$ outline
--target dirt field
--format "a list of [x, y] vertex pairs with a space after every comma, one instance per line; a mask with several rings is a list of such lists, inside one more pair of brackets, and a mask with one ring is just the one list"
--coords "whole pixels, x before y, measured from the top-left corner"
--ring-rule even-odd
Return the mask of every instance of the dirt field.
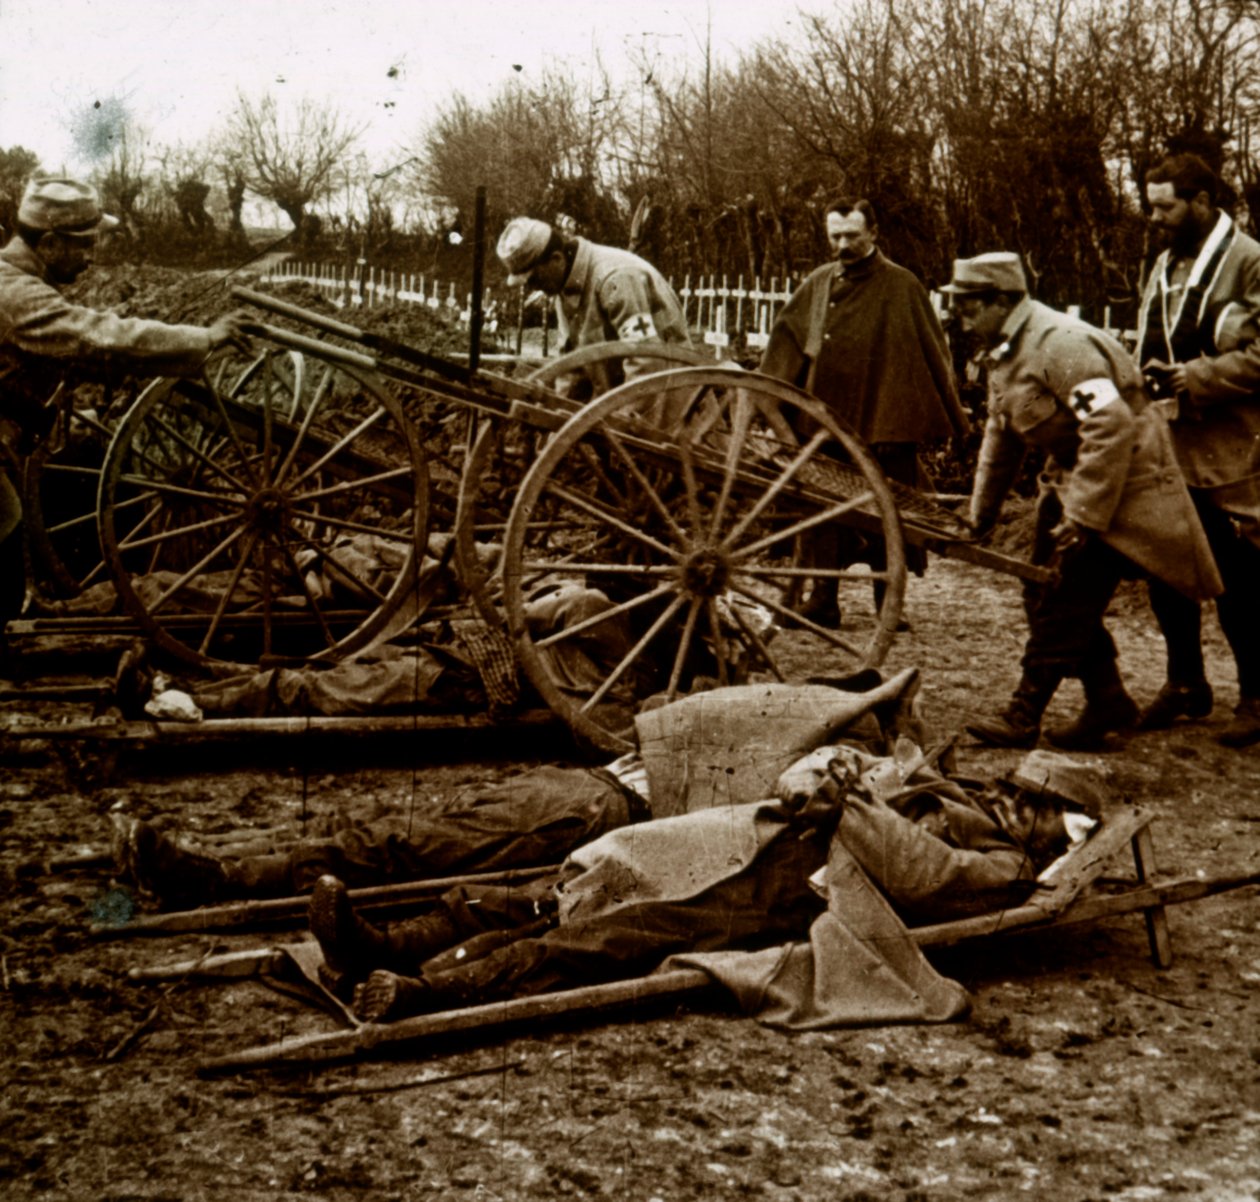
[[[1058, 933], [994, 940], [935, 958], [972, 992], [974, 1011], [963, 1023], [790, 1035], [763, 1028], [720, 1007], [634, 1013], [619, 1021], [547, 1030], [312, 1072], [198, 1077], [201, 1059], [296, 1034], [335, 1029], [332, 1020], [256, 983], [136, 985], [126, 969], [265, 943], [263, 935], [96, 943], [85, 932], [91, 917], [118, 903], [106, 869], [46, 874], [38, 861], [106, 839], [106, 810], [122, 799], [139, 815], [181, 814], [203, 832], [289, 821], [338, 806], [423, 804], [457, 784], [513, 771], [510, 760], [437, 759], [432, 743], [386, 761], [366, 746], [331, 753], [305, 745], [266, 767], [229, 756], [178, 764], [127, 754], [103, 784], [39, 743], [6, 758], [0, 778], [0, 859], [4, 877], [0, 1037], [6, 1050], [0, 1118], [0, 1197], [16, 1199], [382, 1198], [827, 1199], [1253, 1199], [1260, 1195], [1260, 914], [1253, 888], [1170, 910], [1175, 962], [1168, 972], [1152, 968], [1140, 916]], [[1212, 741], [1234, 702], [1233, 669], [1213, 620], [1207, 625], [1218, 706], [1208, 722], [1139, 737], [1101, 757], [1117, 792], [1157, 812], [1156, 849], [1164, 870], [1177, 875], [1260, 868], [1260, 750], [1228, 752]], [[958, 731], [965, 714], [1002, 704], [1015, 678], [1023, 627], [1014, 580], [936, 560], [907, 594], [911, 632], [900, 636], [886, 666], [921, 668], [925, 713], [940, 732]], [[1162, 679], [1162, 650], [1138, 593], [1123, 594], [1112, 622], [1133, 694], [1149, 701]], [[959, 767], [984, 772], [1005, 769], [1018, 753], [981, 751], [962, 742]], [[1050, 720], [1067, 715], [1080, 699], [1072, 686], [1055, 701]]]

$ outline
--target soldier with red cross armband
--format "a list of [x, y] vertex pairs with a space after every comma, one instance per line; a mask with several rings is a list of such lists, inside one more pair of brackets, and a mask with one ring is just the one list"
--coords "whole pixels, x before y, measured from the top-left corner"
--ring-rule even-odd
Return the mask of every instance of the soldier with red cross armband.
[[991, 529], [1029, 446], [1043, 452], [1032, 560], [1049, 569], [1049, 579], [1025, 588], [1025, 607], [1029, 628], [1019, 684], [1002, 714], [973, 720], [966, 728], [984, 744], [1013, 747], [1033, 747], [1041, 733], [1041, 717], [1062, 679], [1080, 678], [1085, 692], [1085, 708], [1072, 723], [1045, 733], [1059, 748], [1105, 750], [1107, 735], [1135, 726], [1139, 714], [1117, 671], [1115, 646], [1104, 624], [1104, 614], [1121, 579], [1152, 576], [1191, 598], [1209, 599], [1221, 591], [1220, 577], [1177, 463], [1165, 417], [1146, 402], [1141, 375], [1123, 346], [1102, 331], [1029, 298], [1022, 264], [1014, 253], [997, 252], [955, 262], [951, 293], [964, 329], [974, 332], [988, 349], [988, 415], [971, 498], [971, 520], [980, 535]]
[[[497, 244], [497, 255], [507, 271], [509, 285], [525, 285], [554, 298], [565, 352], [605, 341], [691, 343], [682, 305], [667, 281], [655, 267], [632, 252], [569, 235], [541, 220], [518, 216], [507, 223]], [[602, 392], [640, 374], [661, 369], [662, 362], [647, 356], [591, 365], [589, 372], [592, 393]]]

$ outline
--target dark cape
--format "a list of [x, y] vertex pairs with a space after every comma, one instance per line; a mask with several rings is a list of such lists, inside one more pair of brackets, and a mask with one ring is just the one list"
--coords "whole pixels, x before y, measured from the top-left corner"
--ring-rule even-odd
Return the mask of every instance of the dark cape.
[[[960, 403], [945, 337], [924, 287], [913, 274], [876, 252], [844, 271], [837, 262], [816, 269], [795, 292], [777, 318], [760, 365], [761, 372], [808, 389], [868, 443], [920, 443], [969, 432], [969, 421]], [[811, 344], [811, 321], [821, 322]], [[811, 372], [813, 345], [817, 345], [816, 362]]]

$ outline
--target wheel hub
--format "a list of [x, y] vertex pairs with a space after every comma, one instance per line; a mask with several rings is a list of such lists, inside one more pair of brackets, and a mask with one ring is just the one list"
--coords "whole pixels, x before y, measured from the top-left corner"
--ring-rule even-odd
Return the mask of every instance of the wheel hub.
[[265, 533], [274, 534], [280, 531], [286, 523], [289, 515], [289, 506], [288, 501], [282, 490], [272, 487], [265, 487], [256, 493], [246, 507], [246, 518], [250, 525]]
[[716, 549], [706, 548], [691, 553], [683, 563], [681, 575], [683, 587], [694, 595], [705, 597], [716, 597], [725, 592], [729, 581], [731, 569], [728, 558]]

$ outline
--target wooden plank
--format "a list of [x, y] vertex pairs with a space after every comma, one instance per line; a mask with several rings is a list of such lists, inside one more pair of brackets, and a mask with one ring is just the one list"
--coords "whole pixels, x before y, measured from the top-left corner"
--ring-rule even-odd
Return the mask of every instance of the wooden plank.
[[[1164, 905], [1156, 905], [1143, 909], [1152, 960], [1161, 970], [1170, 967], [1172, 962], [1171, 937]], [[1156, 871], [1153, 842], [1148, 824], [1133, 834], [1132, 845], [1138, 880], [1146, 884]]]
[[1074, 849], [1054, 866], [1054, 876], [1044, 883], [1048, 888], [1019, 907], [912, 929], [910, 933], [922, 945], [938, 946], [949, 945], [973, 938], [1008, 932], [1013, 929], [1046, 922], [1065, 909], [1100, 875], [1107, 861], [1129, 842], [1137, 831], [1147, 828], [1153, 817], [1137, 809], [1112, 815], [1084, 844]]

